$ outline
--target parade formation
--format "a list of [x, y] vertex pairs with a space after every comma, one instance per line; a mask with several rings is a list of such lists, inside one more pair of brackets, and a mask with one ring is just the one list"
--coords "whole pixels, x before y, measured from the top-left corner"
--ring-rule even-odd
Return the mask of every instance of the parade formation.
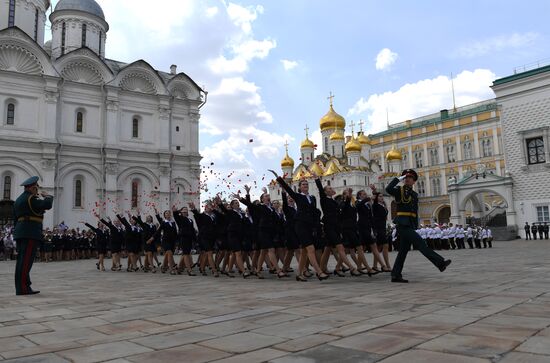
[[[40, 292], [30, 288], [30, 270], [35, 259], [44, 262], [97, 258], [96, 270], [106, 271], [105, 258], [111, 258], [110, 271], [145, 272], [195, 276], [195, 267], [201, 275], [235, 277], [235, 270], [245, 279], [253, 276], [263, 280], [265, 270], [279, 278], [286, 278], [294, 271], [296, 281], [305, 282], [314, 274], [320, 280], [328, 279], [330, 275], [344, 277], [348, 271], [351, 276], [372, 276], [382, 273], [391, 273], [391, 282], [407, 283], [402, 275], [403, 265], [411, 246], [430, 260], [442, 273], [452, 262], [433, 251], [492, 247], [492, 232], [487, 227], [445, 224], [428, 226], [418, 225], [418, 196], [412, 188], [418, 176], [414, 170], [406, 169], [386, 187], [385, 192], [396, 200], [397, 210], [393, 223], [387, 224], [389, 212], [383, 194], [371, 185], [369, 194], [365, 189], [355, 192], [349, 187], [339, 196], [315, 174], [315, 183], [319, 191], [320, 200], [309, 194], [309, 184], [305, 181], [299, 184], [299, 191], [295, 191], [286, 184], [285, 180], [270, 170], [284, 189], [281, 202], [271, 201], [268, 193], [264, 191], [259, 200], [251, 200], [249, 186], [245, 186], [246, 195], [234, 194], [230, 202], [225, 202], [218, 196], [205, 203], [201, 212], [193, 203], [183, 208], [174, 207], [161, 213], [155, 208], [155, 216], [126, 213], [116, 210], [114, 218], [96, 216], [97, 226], [82, 222], [82, 226], [70, 228], [62, 223], [53, 229], [43, 229], [42, 222], [44, 213], [53, 206], [53, 197], [43, 192], [39, 194], [38, 177], [32, 177], [21, 184], [25, 189], [14, 205], [15, 227], [11, 230], [6, 230], [1, 239], [15, 239], [17, 262], [15, 277], [17, 295], [35, 294]], [[394, 249], [398, 251], [393, 268], [388, 254]], [[331, 255], [335, 261], [334, 268], [331, 272], [328, 266]], [[122, 267], [121, 258], [127, 258], [127, 267]], [[291, 266], [295, 258], [298, 267], [296, 272]], [[372, 254], [372, 265], [367, 260], [368, 253]], [[181, 255], [178, 262], [174, 255]]]

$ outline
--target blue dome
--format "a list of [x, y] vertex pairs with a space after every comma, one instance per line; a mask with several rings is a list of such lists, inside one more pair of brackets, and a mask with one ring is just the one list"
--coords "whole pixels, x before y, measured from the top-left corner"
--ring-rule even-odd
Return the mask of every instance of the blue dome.
[[89, 13], [94, 15], [104, 20], [105, 18], [103, 11], [99, 4], [93, 0], [60, 0], [55, 7], [54, 11], [65, 10], [76, 10]]

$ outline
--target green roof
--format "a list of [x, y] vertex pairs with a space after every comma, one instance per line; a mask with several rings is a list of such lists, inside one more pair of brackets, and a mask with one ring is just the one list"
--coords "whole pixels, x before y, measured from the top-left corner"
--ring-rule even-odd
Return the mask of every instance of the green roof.
[[549, 65], [537, 68], [523, 72], [514, 74], [513, 75], [498, 79], [493, 82], [493, 86], [494, 86], [514, 81], [520, 79], [532, 76], [538, 74], [550, 71], [550, 65]]
[[415, 122], [413, 119], [409, 127], [406, 123], [396, 126], [390, 128], [390, 129], [374, 134], [369, 135], [370, 138], [382, 137], [383, 136], [411, 129], [437, 124], [446, 121], [465, 117], [489, 111], [497, 110], [497, 106], [496, 101], [486, 104], [484, 104], [453, 113], [449, 112], [447, 117], [442, 117], [440, 114], [431, 118]]

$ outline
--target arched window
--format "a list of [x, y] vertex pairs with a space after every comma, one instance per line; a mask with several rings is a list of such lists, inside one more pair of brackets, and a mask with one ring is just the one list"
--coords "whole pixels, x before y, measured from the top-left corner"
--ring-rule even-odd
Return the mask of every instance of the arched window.
[[135, 117], [132, 120], [132, 137], [134, 138], [138, 138], [139, 136], [139, 119]]
[[75, 179], [74, 190], [74, 207], [77, 208], [82, 208], [83, 204], [83, 183], [81, 178], [77, 178]]
[[98, 53], [101, 57], [102, 49], [102, 31], [99, 31], [99, 35], [98, 39], [99, 37]]
[[82, 133], [83, 131], [83, 113], [81, 112], [77, 112], [76, 119], [76, 132], [78, 133]]
[[83, 23], [82, 28], [81, 43], [82, 47], [85, 47], [86, 45], [86, 35], [87, 25]]
[[63, 55], [65, 54], [66, 32], [66, 24], [64, 21], [62, 24], [61, 47], [61, 55]]
[[15, 105], [14, 103], [10, 103], [7, 105], [6, 124], [9, 125], [14, 125], [15, 115]]
[[324, 150], [327, 151], [328, 151], [328, 139], [326, 136], [324, 139]]
[[414, 156], [415, 160], [415, 167], [418, 168], [422, 168], [423, 166], [422, 156], [422, 152], [418, 151], [420, 152], [415, 152]]
[[441, 194], [441, 190], [440, 179], [438, 178], [434, 178], [432, 179], [431, 180], [432, 192], [432, 196], [437, 196]]
[[3, 188], [3, 199], [6, 200], [11, 200], [11, 192], [12, 182], [12, 178], [10, 175], [6, 175], [5, 177], [4, 175]]
[[455, 152], [454, 147], [454, 145], [448, 145], [446, 149], [447, 153], [447, 158], [448, 162], [455, 162], [456, 160]]
[[482, 140], [482, 147], [483, 157], [487, 157], [492, 156], [492, 146], [491, 139], [489, 138]]
[[35, 10], [35, 14], [34, 31], [34, 40], [36, 41], [38, 40], [38, 36], [39, 16], [39, 12], [37, 7]]
[[9, 0], [9, 6], [8, 23], [8, 27], [12, 27], [15, 26], [15, 0]]
[[463, 145], [464, 155], [464, 159], [467, 160], [472, 159], [472, 146], [471, 142], [466, 139], [464, 144]]
[[138, 208], [138, 204], [139, 200], [138, 199], [139, 185], [139, 181], [137, 180], [133, 180], [131, 186], [131, 208]]

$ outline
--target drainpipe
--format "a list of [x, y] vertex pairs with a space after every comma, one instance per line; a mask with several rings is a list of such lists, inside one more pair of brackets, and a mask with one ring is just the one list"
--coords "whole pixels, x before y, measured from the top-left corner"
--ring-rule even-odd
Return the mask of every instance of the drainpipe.
[[59, 223], [60, 207], [59, 199], [61, 199], [59, 192], [59, 176], [60, 168], [61, 154], [63, 151], [63, 143], [60, 137], [61, 133], [61, 114], [62, 108], [60, 105], [62, 98], [62, 92], [64, 81], [62, 77], [61, 83], [58, 87], [58, 101], [56, 107], [56, 139], [57, 143], [56, 152], [56, 168], [54, 178], [54, 188], [55, 192], [54, 195], [58, 198], [57, 202], [57, 206], [54, 210], [54, 226]]

